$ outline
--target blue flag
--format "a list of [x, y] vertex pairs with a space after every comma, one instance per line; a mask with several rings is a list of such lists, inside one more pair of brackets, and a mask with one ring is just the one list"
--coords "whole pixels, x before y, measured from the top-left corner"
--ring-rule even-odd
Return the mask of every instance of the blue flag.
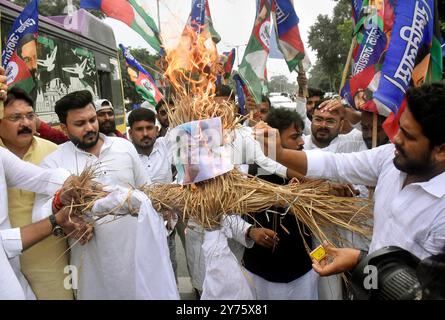
[[200, 33], [205, 23], [205, 8], [206, 0], [194, 0], [192, 1], [191, 18], [191, 25], [194, 30], [198, 33]]
[[234, 81], [235, 80], [237, 95], [238, 100], [238, 104], [240, 108], [240, 113], [241, 115], [245, 115], [246, 114], [245, 109], [245, 101], [244, 86], [243, 82], [241, 78], [238, 74], [235, 74], [233, 77]]
[[155, 84], [155, 82], [149, 72], [146, 71], [134, 57], [129, 50], [127, 50], [121, 43], [119, 46], [121, 49], [126, 60], [127, 67], [127, 71], [131, 81], [136, 85], [136, 90], [143, 98], [154, 106], [163, 98], [162, 94]]
[[[5, 47], [2, 53], [2, 65], [5, 69], [8, 85], [17, 84], [29, 93], [33, 90], [35, 83], [33, 79], [33, 75], [37, 70], [37, 44], [38, 22], [38, 0], [32, 0], [14, 22], [11, 30], [8, 36]], [[24, 48], [26, 45], [26, 53]]]

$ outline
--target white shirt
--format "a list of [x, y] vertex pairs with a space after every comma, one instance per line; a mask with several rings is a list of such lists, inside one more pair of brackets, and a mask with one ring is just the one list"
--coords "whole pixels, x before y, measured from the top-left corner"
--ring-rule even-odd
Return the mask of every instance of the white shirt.
[[[303, 132], [304, 135], [308, 135], [310, 136], [312, 134], [311, 129], [311, 121], [307, 116], [304, 120], [304, 124], [305, 126]], [[304, 136], [303, 137], [304, 139]]]
[[11, 229], [8, 213], [8, 205], [7, 188], [20, 188], [28, 191], [37, 192], [43, 192], [49, 194], [54, 194], [57, 189], [59, 189], [69, 174], [64, 170], [44, 170], [30, 163], [25, 162], [21, 160], [5, 148], [0, 147], [0, 299], [36, 299], [22, 273], [20, 271], [20, 265], [18, 257], [22, 250], [22, 243], [19, 228]]
[[307, 135], [303, 136], [304, 142], [304, 150], [311, 150], [318, 149], [335, 153], [347, 153], [360, 151], [367, 150], [367, 147], [363, 140], [361, 131], [354, 129], [347, 134], [340, 134], [334, 139], [331, 142], [328, 146], [324, 148], [320, 148], [313, 142], [312, 135]]
[[169, 155], [169, 149], [166, 137], [158, 137], [154, 145], [153, 149], [149, 156], [138, 154], [141, 160], [146, 173], [150, 178], [153, 183], [171, 183], [173, 180], [171, 164], [171, 158]]
[[[107, 216], [95, 224], [94, 238], [84, 246], [76, 244], [71, 249], [71, 265], [75, 265], [78, 271], [79, 283], [77, 294], [77, 299], [135, 299], [135, 292], [134, 277], [135, 263], [134, 259], [137, 221], [137, 217], [125, 216], [113, 221], [113, 216]], [[53, 168], [62, 167], [75, 174], [80, 174], [87, 165], [95, 165], [97, 175], [94, 180], [105, 185], [126, 187], [142, 185], [150, 181], [143, 168], [137, 152], [132, 143], [122, 138], [110, 137], [100, 134], [104, 142], [100, 152], [99, 157], [76, 148], [72, 142], [67, 142], [61, 145], [58, 149], [43, 160], [41, 166], [47, 168]], [[51, 209], [51, 199], [37, 194], [33, 210], [33, 221], [49, 214]]]
[[443, 252], [445, 247], [445, 172], [426, 182], [410, 184], [401, 189], [406, 178], [406, 174], [398, 170], [393, 163], [395, 145], [389, 144], [366, 151], [347, 154], [338, 154], [316, 151], [307, 151], [308, 167], [308, 176], [337, 180], [348, 183], [376, 186], [374, 196], [374, 230], [369, 252], [372, 252], [385, 246], [398, 246], [409, 251], [421, 259]]
[[260, 143], [253, 137], [253, 131], [251, 127], [243, 127], [236, 128], [232, 133], [233, 142], [226, 144], [227, 152], [230, 152], [232, 156], [232, 164], [237, 165], [247, 164], [247, 165], [256, 163], [259, 167], [265, 170], [270, 174], [275, 174], [283, 178], [287, 178], [287, 168], [268, 157], [262, 151]]

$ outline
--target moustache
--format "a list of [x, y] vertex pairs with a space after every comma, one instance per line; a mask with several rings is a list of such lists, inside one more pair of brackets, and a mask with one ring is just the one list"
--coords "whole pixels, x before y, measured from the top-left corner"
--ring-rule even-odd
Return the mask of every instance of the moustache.
[[20, 130], [18, 132], [19, 136], [21, 134], [32, 134], [32, 130], [28, 127], [25, 127]]
[[85, 139], [92, 138], [96, 137], [97, 136], [97, 132], [89, 132], [85, 134], [83, 138]]
[[141, 139], [141, 142], [151, 142], [153, 139], [149, 137], [145, 137]]

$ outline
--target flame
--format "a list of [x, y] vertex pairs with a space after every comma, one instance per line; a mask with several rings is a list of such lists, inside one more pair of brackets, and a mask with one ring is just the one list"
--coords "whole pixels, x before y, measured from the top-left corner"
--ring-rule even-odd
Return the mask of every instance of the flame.
[[216, 47], [211, 38], [208, 32], [204, 29], [199, 33], [195, 31], [192, 27], [186, 26], [179, 43], [176, 48], [168, 52], [166, 58], [167, 64], [167, 68], [164, 74], [166, 78], [170, 81], [176, 92], [182, 95], [195, 94], [204, 94], [208, 96], [214, 95], [216, 87], [215, 84], [218, 75], [222, 73], [222, 68], [219, 62], [219, 56]]
[[174, 95], [173, 99], [175, 106], [174, 110], [168, 110], [170, 125], [173, 127], [190, 121], [206, 119], [214, 117], [221, 117], [224, 129], [234, 127], [235, 117], [234, 105], [227, 103], [215, 102], [216, 81], [219, 74], [222, 76], [224, 71], [215, 45], [211, 38], [210, 34], [204, 28], [200, 34], [191, 27], [186, 26], [179, 43], [175, 49], [168, 51], [165, 58], [167, 66], [163, 75], [167, 78], [174, 90]]

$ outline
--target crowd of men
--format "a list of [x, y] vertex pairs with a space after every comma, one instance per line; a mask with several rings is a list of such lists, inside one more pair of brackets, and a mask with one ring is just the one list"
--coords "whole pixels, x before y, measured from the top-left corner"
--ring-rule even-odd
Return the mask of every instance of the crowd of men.
[[[320, 178], [344, 184], [331, 192], [336, 195], [372, 198], [374, 203], [373, 230], [372, 239], [365, 239], [344, 231], [344, 236], [355, 249], [341, 247], [345, 243], [323, 244], [332, 259], [330, 263], [312, 260], [306, 251], [319, 245], [309, 232], [300, 232], [306, 227], [283, 208], [274, 206], [243, 221], [227, 226], [234, 241], [229, 241], [230, 249], [213, 262], [208, 258], [213, 249], [208, 247], [215, 235], [192, 220], [183, 221], [181, 213], [173, 211], [163, 213], [171, 264], [175, 274], [177, 268], [175, 238], [177, 233], [186, 252], [187, 265], [197, 297], [204, 299], [346, 299], [344, 284], [338, 274], [354, 268], [358, 263], [361, 250], [373, 252], [385, 246], [399, 246], [422, 259], [445, 252], [445, 135], [441, 127], [445, 121], [445, 83], [438, 83], [408, 90], [407, 95], [408, 107], [400, 117], [400, 130], [391, 143], [382, 127], [385, 117], [378, 116], [376, 146], [372, 148], [373, 114], [365, 111], [357, 112], [337, 99], [323, 99], [323, 91], [311, 88], [307, 100], [300, 89], [298, 102], [307, 109], [304, 118], [294, 109], [274, 108], [265, 95], [260, 105], [247, 98], [246, 110], [250, 117], [233, 135], [233, 147], [239, 158], [235, 164], [239, 170], [279, 185], [287, 184], [294, 177]], [[154, 110], [142, 108], [131, 111], [128, 117], [129, 130], [126, 136], [116, 129], [114, 107], [107, 99], [94, 100], [89, 90], [69, 93], [55, 104], [54, 109], [60, 121], [60, 129], [53, 128], [40, 119], [34, 111], [35, 101], [23, 90], [13, 87], [3, 94], [4, 114], [0, 122], [0, 198], [0, 299], [136, 299], [135, 253], [138, 217], [128, 215], [115, 219], [109, 216], [94, 224], [71, 218], [67, 209], [72, 200], [72, 191], [67, 187], [70, 180], [92, 164], [98, 168], [93, 181], [103, 186], [127, 188], [155, 183], [174, 184], [176, 172], [170, 156], [168, 110], [173, 105], [170, 100], [161, 101]], [[261, 133], [267, 147], [276, 149], [276, 161], [267, 157], [253, 136]], [[80, 275], [75, 285], [67, 285], [67, 266], [76, 266]], [[233, 93], [224, 91], [218, 98], [229, 101], [233, 100]], [[222, 282], [227, 287], [233, 282], [232, 290], [216, 290], [217, 285]], [[1, 68], [0, 89], [6, 90], [4, 72]], [[245, 156], [249, 147], [254, 150], [252, 158]], [[237, 268], [244, 279], [236, 278]], [[266, 138], [276, 136], [275, 142]], [[234, 254], [238, 260], [233, 264]]]

